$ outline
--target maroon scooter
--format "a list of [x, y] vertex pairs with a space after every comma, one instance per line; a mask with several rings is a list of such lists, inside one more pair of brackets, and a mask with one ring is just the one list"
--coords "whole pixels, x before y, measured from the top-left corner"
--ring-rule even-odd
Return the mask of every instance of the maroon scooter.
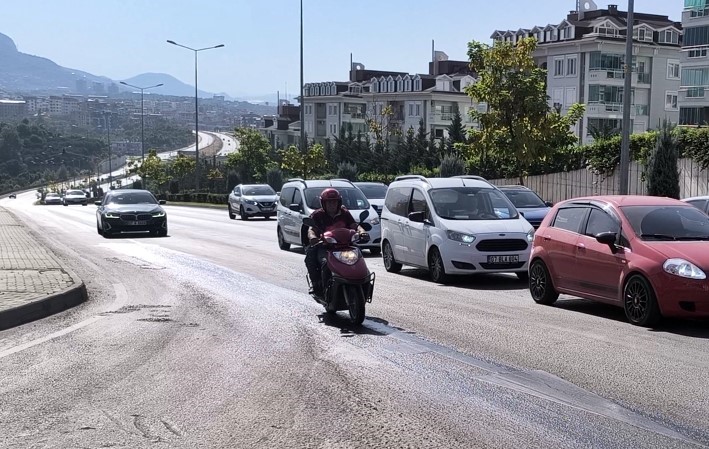
[[[343, 228], [325, 229], [320, 242], [315, 245], [324, 245], [327, 252], [326, 263], [322, 268], [323, 296], [312, 295], [314, 299], [322, 305], [329, 314], [333, 314], [341, 310], [348, 310], [352, 324], [361, 325], [365, 317], [365, 303], [371, 303], [376, 274], [369, 271], [362, 253], [356, 243], [367, 243], [359, 238], [359, 234], [355, 230]], [[371, 225], [363, 222], [369, 215], [369, 211], [363, 211], [359, 218], [359, 225], [366, 231], [371, 230]], [[317, 228], [314, 221], [308, 217], [303, 220], [304, 225]], [[311, 287], [311, 281], [306, 274], [307, 283]]]

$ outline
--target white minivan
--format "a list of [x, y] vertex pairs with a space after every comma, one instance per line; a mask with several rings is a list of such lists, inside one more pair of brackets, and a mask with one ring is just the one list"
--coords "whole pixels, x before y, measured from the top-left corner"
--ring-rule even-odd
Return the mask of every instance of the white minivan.
[[467, 175], [448, 178], [427, 178], [417, 175], [399, 176], [389, 185], [381, 218], [383, 262], [387, 271], [396, 273], [405, 265], [427, 268], [433, 281], [443, 283], [452, 275], [509, 272], [514, 272], [521, 280], [526, 280], [529, 257], [535, 230], [500, 190], [481, 177]]

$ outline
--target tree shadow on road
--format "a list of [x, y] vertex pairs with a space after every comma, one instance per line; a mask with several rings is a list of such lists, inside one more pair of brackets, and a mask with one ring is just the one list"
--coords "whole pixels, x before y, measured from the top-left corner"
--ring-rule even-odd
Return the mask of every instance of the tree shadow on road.
[[[582, 313], [627, 324], [629, 326], [633, 326], [627, 319], [622, 307], [575, 298], [562, 296], [554, 305], [554, 307], [572, 312]], [[667, 333], [702, 339], [709, 339], [709, 321], [672, 318], [663, 318], [659, 324], [652, 328], [647, 328], [647, 331], [655, 333]]]

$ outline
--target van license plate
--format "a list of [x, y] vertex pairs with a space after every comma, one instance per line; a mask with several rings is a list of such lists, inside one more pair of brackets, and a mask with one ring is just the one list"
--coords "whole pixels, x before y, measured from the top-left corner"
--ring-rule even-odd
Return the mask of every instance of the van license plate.
[[519, 262], [519, 255], [500, 255], [498, 256], [488, 256], [487, 262], [491, 264], [510, 264]]

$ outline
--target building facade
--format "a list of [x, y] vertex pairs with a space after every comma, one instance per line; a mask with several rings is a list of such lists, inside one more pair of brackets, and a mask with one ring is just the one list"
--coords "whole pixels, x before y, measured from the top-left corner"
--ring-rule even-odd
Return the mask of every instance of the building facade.
[[679, 122], [680, 65], [682, 24], [671, 21], [667, 16], [639, 13], [634, 13], [634, 24], [627, 24], [627, 12], [619, 11], [616, 5], [609, 5], [607, 9], [597, 9], [592, 2], [581, 2], [589, 4], [582, 10], [573, 11], [561, 23], [511, 31], [497, 31], [491, 36], [495, 40], [514, 43], [523, 38], [536, 37], [538, 44], [534, 56], [537, 63], [547, 70], [547, 91], [551, 106], [564, 114], [573, 103], [586, 104], [586, 114], [576, 128], [576, 133], [582, 143], [592, 142], [593, 136], [619, 132], [622, 126], [625, 67], [625, 41], [628, 30], [633, 29], [633, 46], [631, 108], [631, 128], [634, 133], [658, 128], [665, 119], [674, 124]]
[[469, 71], [467, 62], [449, 61], [443, 52], [435, 52], [436, 60], [429, 64], [429, 73], [425, 74], [371, 70], [366, 69], [362, 64], [354, 63], [350, 71], [349, 81], [339, 82], [335, 81], [305, 84], [303, 103], [305, 132], [309, 140], [319, 142], [338, 137], [342, 129], [351, 130], [353, 134], [368, 133], [373, 139], [369, 125], [375, 123], [385, 129], [393, 142], [410, 129], [417, 130], [422, 119], [426, 131], [438, 139], [447, 137], [447, 130], [457, 109], [462, 116], [464, 125], [468, 127], [472, 125], [468, 112], [475, 105], [464, 91], [466, 86], [474, 82], [475, 78]]
[[680, 125], [699, 126], [706, 126], [709, 122], [709, 97], [705, 96], [705, 91], [709, 86], [709, 6], [706, 0], [685, 0], [682, 16], [682, 22], [684, 33], [680, 60], [681, 70], [681, 84], [679, 92], [680, 114], [679, 121]]

